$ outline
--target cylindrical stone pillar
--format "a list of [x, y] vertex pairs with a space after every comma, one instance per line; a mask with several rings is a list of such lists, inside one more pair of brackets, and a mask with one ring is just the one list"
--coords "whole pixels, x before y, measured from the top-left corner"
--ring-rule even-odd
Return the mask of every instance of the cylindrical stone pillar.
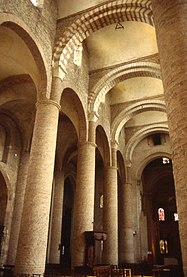
[[78, 145], [78, 151], [77, 172], [77, 176], [75, 197], [74, 204], [74, 216], [73, 233], [72, 256], [72, 267], [79, 266], [84, 266], [85, 256], [85, 242], [84, 231], [93, 231], [94, 209], [94, 203], [95, 181], [95, 144], [91, 142], [86, 142]]
[[133, 214], [134, 205], [133, 201], [134, 197], [134, 192], [131, 183], [124, 183], [121, 190], [121, 193], [120, 197], [122, 197], [122, 203], [120, 213], [121, 219], [121, 223], [119, 233], [119, 260], [121, 264], [124, 263], [134, 263], [134, 240], [133, 236], [134, 230], [133, 218], [134, 212]]
[[49, 263], [56, 264], [60, 263], [60, 246], [61, 242], [62, 222], [63, 204], [64, 192], [64, 173], [62, 172], [55, 172], [55, 179], [54, 190], [53, 205], [52, 214], [51, 227], [50, 248], [49, 259]]
[[16, 187], [15, 198], [13, 216], [11, 226], [11, 231], [10, 236], [8, 253], [7, 258], [7, 264], [9, 265], [13, 265], [15, 264], [15, 260], [16, 254], [19, 235], [21, 220], [23, 208], [24, 198], [25, 194], [26, 182], [27, 174], [28, 170], [29, 158], [30, 153], [24, 150], [21, 154], [20, 164], [19, 165], [19, 169]]
[[179, 216], [179, 228], [183, 263], [184, 275], [187, 276], [187, 220], [186, 222], [187, 214], [187, 172], [186, 168], [187, 160], [187, 82], [187, 65], [186, 61], [187, 49], [187, 4], [186, 0], [152, 0], [152, 5], [157, 38], [162, 74], [167, 113], [171, 143], [173, 154], [172, 158], [176, 192], [177, 209]]
[[47, 246], [48, 230], [50, 207], [53, 176], [55, 152], [59, 111], [60, 107], [56, 102], [49, 100], [42, 100], [37, 103], [37, 108], [32, 143], [28, 173], [23, 212], [20, 231], [15, 267], [15, 273], [24, 273], [31, 274], [36, 273], [43, 274], [45, 269], [46, 251]]
[[103, 213], [104, 221], [104, 229], [107, 233], [107, 239], [105, 243], [104, 255], [105, 259], [105, 263], [114, 265], [118, 265], [118, 199], [117, 190], [118, 192], [117, 185], [117, 167], [113, 166], [109, 166], [105, 168], [104, 187], [104, 203], [103, 207], [104, 209]]

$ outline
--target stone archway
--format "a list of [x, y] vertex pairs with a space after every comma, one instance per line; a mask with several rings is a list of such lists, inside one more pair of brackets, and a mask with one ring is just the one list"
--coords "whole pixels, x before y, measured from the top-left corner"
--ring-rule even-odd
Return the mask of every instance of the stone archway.
[[[142, 199], [143, 205], [143, 211], [147, 218], [148, 247], [147, 258], [147, 262], [155, 264], [165, 265], [182, 266], [181, 250], [180, 245], [179, 233], [178, 226], [178, 222], [175, 218], [175, 214], [177, 214], [177, 209], [176, 204], [174, 183], [172, 167], [172, 163], [169, 158], [157, 157], [146, 165], [142, 173], [142, 177], [143, 195]], [[160, 218], [158, 212], [161, 207], [164, 211], [164, 216]], [[163, 247], [160, 246], [163, 241]]]
[[139, 21], [153, 25], [153, 20], [151, 6], [151, 1], [147, 1], [140, 3], [137, 1], [131, 1], [130, 3], [126, 3], [126, 1], [123, 0], [119, 1], [111, 1], [108, 3], [102, 4], [95, 8], [90, 10], [79, 18], [68, 27], [64, 32], [57, 40], [56, 45], [54, 49], [53, 61], [52, 65], [55, 72], [59, 70], [59, 75], [62, 68], [65, 73], [66, 66], [71, 55], [76, 46], [81, 45], [82, 41], [95, 32], [102, 28], [114, 23], [125, 21]]

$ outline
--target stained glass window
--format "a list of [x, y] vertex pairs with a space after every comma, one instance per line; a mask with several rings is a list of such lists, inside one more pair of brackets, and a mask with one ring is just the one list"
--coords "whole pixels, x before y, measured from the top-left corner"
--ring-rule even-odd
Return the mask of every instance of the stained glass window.
[[160, 240], [159, 245], [161, 255], [162, 254], [167, 254], [168, 252], [168, 244], [167, 240]]
[[159, 208], [158, 211], [158, 217], [159, 221], [165, 221], [165, 212], [163, 208]]
[[174, 220], [177, 221], [178, 221], [178, 213], [174, 213]]

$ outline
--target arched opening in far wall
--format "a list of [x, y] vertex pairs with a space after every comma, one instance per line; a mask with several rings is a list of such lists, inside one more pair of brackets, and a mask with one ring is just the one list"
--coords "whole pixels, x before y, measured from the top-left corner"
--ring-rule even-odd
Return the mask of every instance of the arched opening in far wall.
[[153, 160], [144, 168], [142, 175], [143, 195], [143, 211], [147, 218], [148, 246], [147, 261], [154, 264], [165, 265], [171, 265], [176, 266], [181, 265], [182, 261], [181, 256], [181, 251], [179, 235], [178, 223], [177, 208], [176, 203], [175, 190], [172, 167], [172, 162], [169, 158], [165, 157], [160, 157]]

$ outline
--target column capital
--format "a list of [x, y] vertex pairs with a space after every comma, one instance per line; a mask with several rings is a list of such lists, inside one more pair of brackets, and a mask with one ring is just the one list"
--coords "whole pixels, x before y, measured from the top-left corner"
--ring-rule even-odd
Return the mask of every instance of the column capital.
[[45, 100], [41, 100], [37, 101], [36, 106], [37, 109], [39, 105], [52, 105], [56, 106], [59, 111], [61, 110], [61, 106], [56, 102], [52, 100], [48, 99], [43, 99]]
[[104, 169], [108, 170], [112, 169], [113, 170], [118, 170], [118, 167], [111, 165], [112, 166], [108, 165], [104, 167], [106, 168]]
[[97, 146], [94, 142], [88, 141], [83, 141], [85, 142], [80, 142], [78, 143], [78, 147], [82, 147], [86, 145], [89, 145], [94, 147], [95, 149]]

